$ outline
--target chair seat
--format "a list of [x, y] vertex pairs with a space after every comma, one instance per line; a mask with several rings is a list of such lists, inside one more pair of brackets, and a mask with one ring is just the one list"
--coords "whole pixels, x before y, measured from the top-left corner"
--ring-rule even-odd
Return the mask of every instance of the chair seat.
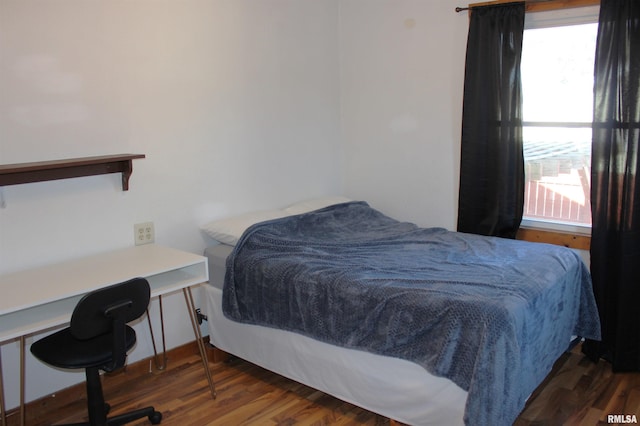
[[[35, 357], [53, 366], [63, 368], [80, 369], [96, 367], [101, 367], [109, 364], [113, 357], [113, 335], [109, 333], [86, 340], [78, 340], [71, 335], [70, 328], [66, 328], [41, 339], [31, 345], [31, 351]], [[127, 324], [125, 333], [126, 335], [126, 349], [129, 350], [136, 343], [136, 336], [135, 331]]]

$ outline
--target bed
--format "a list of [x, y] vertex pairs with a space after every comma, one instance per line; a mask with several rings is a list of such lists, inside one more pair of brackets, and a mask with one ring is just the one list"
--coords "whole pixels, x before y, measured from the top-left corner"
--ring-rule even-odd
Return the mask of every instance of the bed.
[[316, 204], [245, 217], [255, 225], [238, 227], [233, 238], [210, 232], [221, 243], [206, 249], [210, 270], [210, 285], [206, 287], [206, 309], [211, 343], [220, 349], [349, 402], [401, 422], [418, 425], [464, 424], [485, 425], [512, 424], [534, 389], [544, 378], [575, 335], [599, 340], [599, 323], [588, 272], [579, 256], [566, 248], [451, 232], [440, 228], [421, 228], [389, 218], [363, 202], [341, 201], [315, 210]]

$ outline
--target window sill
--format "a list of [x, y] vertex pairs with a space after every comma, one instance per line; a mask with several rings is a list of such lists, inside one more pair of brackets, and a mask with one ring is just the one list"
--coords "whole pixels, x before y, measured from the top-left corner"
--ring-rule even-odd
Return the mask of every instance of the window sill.
[[590, 249], [591, 237], [589, 234], [575, 233], [553, 230], [546, 230], [530, 227], [521, 227], [516, 235], [516, 239], [534, 242], [546, 243], [564, 246], [573, 249], [588, 250]]

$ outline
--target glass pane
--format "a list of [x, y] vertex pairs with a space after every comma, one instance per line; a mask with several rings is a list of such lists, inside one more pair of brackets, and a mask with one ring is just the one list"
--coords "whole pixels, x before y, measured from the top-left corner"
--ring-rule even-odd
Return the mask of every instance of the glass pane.
[[[522, 63], [523, 95], [523, 116], [526, 123], [559, 123], [552, 127], [530, 126], [523, 128], [525, 164], [525, 195], [524, 218], [577, 225], [591, 225], [590, 197], [591, 125], [593, 110], [593, 73], [597, 24], [580, 25], [526, 30], [524, 36]], [[584, 123], [585, 127], [569, 127], [564, 123]]]
[[524, 31], [522, 62], [521, 67], [523, 86], [523, 121], [560, 122], [591, 122], [593, 113], [593, 83], [595, 44], [597, 33], [597, 23], [562, 27], [533, 29]]
[[525, 194], [524, 217], [528, 219], [548, 220], [553, 222], [583, 225], [591, 225], [590, 195], [591, 145], [591, 128], [523, 127], [525, 166]]

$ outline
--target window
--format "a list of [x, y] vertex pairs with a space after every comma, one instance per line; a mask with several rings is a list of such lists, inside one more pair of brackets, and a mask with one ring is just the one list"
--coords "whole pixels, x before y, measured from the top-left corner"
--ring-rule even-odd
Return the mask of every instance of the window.
[[525, 170], [525, 198], [523, 223], [532, 226], [568, 231], [587, 229], [591, 224], [590, 194], [591, 136], [594, 58], [597, 29], [597, 14], [589, 13], [593, 16], [576, 20], [561, 19], [550, 24], [543, 19], [532, 27], [527, 25], [524, 35], [521, 70], [523, 90], [523, 127]]

